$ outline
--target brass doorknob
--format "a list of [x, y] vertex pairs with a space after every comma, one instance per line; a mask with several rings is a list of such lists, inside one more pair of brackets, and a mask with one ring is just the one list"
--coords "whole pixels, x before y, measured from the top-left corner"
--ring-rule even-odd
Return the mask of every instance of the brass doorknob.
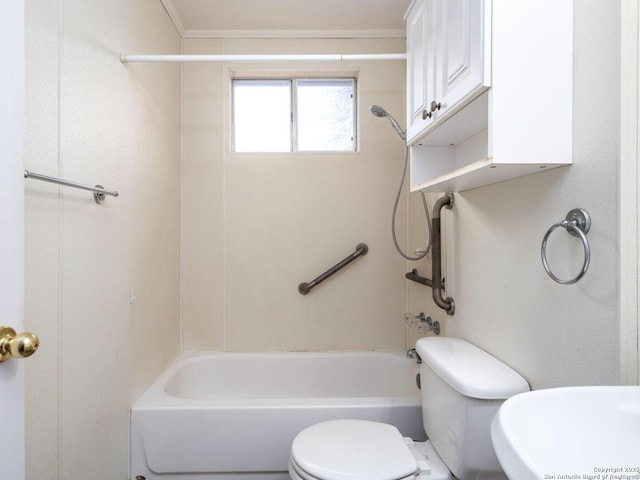
[[7, 361], [10, 357], [25, 358], [30, 356], [38, 350], [39, 343], [39, 339], [35, 334], [27, 332], [16, 334], [16, 331], [10, 327], [0, 326], [0, 362]]

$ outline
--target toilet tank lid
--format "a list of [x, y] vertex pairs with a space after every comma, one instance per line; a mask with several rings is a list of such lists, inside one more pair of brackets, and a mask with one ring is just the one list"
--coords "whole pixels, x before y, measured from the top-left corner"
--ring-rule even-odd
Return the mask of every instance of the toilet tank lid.
[[471, 398], [486, 399], [506, 399], [516, 394], [526, 392], [530, 389], [526, 380], [519, 374], [496, 358], [472, 344], [464, 340], [450, 337], [425, 337], [418, 340], [416, 344], [416, 349], [425, 364], [430, 368], [451, 387], [461, 394]]

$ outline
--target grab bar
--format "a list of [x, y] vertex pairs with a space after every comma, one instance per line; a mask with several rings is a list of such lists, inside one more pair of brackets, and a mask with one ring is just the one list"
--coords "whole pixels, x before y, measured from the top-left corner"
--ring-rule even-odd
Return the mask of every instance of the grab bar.
[[368, 246], [363, 243], [359, 243], [356, 247], [355, 252], [347, 257], [331, 268], [307, 284], [304, 282], [299, 284], [298, 288], [299, 294], [305, 295], [309, 293], [313, 288], [350, 263], [359, 257], [368, 254]]
[[424, 277], [420, 276], [417, 270], [418, 269], [414, 269], [410, 272], [407, 272], [405, 275], [406, 278], [417, 283], [430, 287], [432, 287], [432, 280]]
[[101, 185], [97, 185], [94, 187], [84, 185], [74, 182], [57, 178], [31, 172], [27, 170], [24, 170], [24, 178], [30, 178], [47, 182], [80, 189], [94, 192], [94, 201], [99, 204], [103, 202], [105, 198], [105, 195], [110, 195], [116, 197], [120, 194], [116, 191], [105, 190]]
[[405, 274], [405, 278], [432, 288], [432, 297], [437, 306], [445, 311], [449, 315], [453, 315], [455, 311], [455, 303], [452, 297], [443, 298], [444, 282], [441, 270], [442, 255], [441, 250], [441, 231], [440, 212], [442, 208], [452, 209], [454, 202], [454, 198], [453, 193], [446, 193], [443, 197], [439, 198], [434, 205], [433, 209], [431, 234], [432, 256], [432, 280], [419, 275], [417, 269], [413, 269], [412, 271]]
[[454, 202], [454, 198], [453, 193], [446, 193], [444, 196], [437, 200], [433, 208], [432, 225], [432, 293], [433, 299], [437, 306], [445, 310], [448, 315], [453, 315], [455, 311], [455, 304], [452, 297], [443, 298], [443, 285], [441, 273], [441, 230], [440, 213], [442, 208], [452, 209]]

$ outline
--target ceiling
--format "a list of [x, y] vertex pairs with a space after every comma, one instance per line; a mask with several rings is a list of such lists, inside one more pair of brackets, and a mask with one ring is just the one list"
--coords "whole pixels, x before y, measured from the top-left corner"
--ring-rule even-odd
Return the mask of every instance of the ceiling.
[[405, 35], [404, 14], [411, 0], [161, 0], [181, 35], [185, 37], [205, 37], [236, 36], [258, 37], [272, 35], [277, 32], [280, 37], [302, 36], [341, 37], [401, 37]]

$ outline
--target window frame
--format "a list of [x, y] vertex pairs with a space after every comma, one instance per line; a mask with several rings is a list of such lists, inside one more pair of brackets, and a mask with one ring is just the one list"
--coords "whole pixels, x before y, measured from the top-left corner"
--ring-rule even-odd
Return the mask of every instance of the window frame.
[[[345, 154], [358, 152], [358, 76], [354, 74], [333, 75], [291, 75], [279, 76], [275, 75], [245, 76], [240, 75], [231, 77], [231, 126], [230, 130], [231, 150], [235, 154], [252, 153], [308, 153]], [[236, 129], [235, 94], [235, 81], [254, 81], [258, 82], [281, 81], [288, 81], [290, 85], [289, 114], [290, 112], [290, 149], [286, 151], [236, 151], [235, 133]], [[298, 135], [299, 128], [298, 121], [298, 85], [300, 81], [305, 82], [313, 81], [324, 82], [350, 82], [352, 87], [352, 129], [351, 148], [342, 150], [300, 150]]]

